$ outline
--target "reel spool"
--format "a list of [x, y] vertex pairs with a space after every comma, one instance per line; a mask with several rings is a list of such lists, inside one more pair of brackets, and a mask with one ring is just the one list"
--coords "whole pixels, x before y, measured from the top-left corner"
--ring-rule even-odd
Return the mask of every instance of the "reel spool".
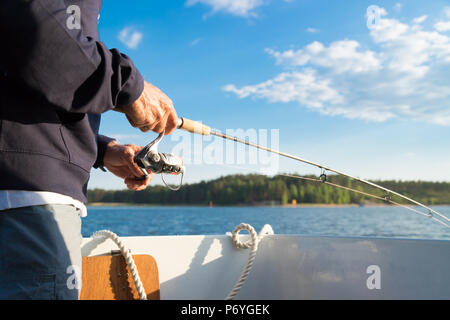
[[[184, 175], [186, 169], [184, 167], [182, 158], [171, 153], [160, 153], [157, 148], [165, 133], [161, 132], [158, 137], [147, 145], [134, 157], [134, 161], [144, 174], [142, 177], [137, 177], [138, 180], [145, 180], [148, 176], [147, 170], [149, 170], [156, 174], [161, 174], [162, 181], [170, 190], [176, 191], [181, 188]], [[164, 174], [181, 175], [179, 186], [174, 187], [167, 184], [164, 178]]]

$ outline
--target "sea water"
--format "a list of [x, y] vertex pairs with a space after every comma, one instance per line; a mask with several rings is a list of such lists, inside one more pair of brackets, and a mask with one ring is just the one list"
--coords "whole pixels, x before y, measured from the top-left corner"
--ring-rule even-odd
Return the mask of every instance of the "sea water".
[[[241, 223], [249, 223], [258, 231], [266, 224], [270, 224], [276, 234], [294, 234], [318, 236], [370, 237], [450, 240], [450, 229], [428, 218], [403, 208], [386, 206], [374, 207], [211, 207], [172, 207], [168, 206], [156, 207], [121, 206], [117, 207], [107, 206], [101, 207], [88, 207], [88, 216], [82, 220], [82, 237], [90, 237], [96, 230], [106, 229], [110, 230], [121, 236], [189, 235], [219, 235], [232, 232], [235, 227]], [[450, 206], [446, 207], [441, 206], [434, 209], [450, 217]]]

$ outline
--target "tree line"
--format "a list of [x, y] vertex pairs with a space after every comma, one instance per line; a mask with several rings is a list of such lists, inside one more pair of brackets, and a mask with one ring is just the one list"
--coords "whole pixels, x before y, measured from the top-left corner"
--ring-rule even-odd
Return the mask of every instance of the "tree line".
[[[150, 186], [145, 190], [137, 192], [129, 190], [108, 190], [98, 189], [88, 190], [88, 202], [140, 204], [169, 205], [207, 205], [211, 202], [216, 205], [232, 205], [287, 204], [293, 203], [302, 204], [351, 204], [382, 203], [383, 201], [372, 198], [362, 194], [339, 188], [320, 182], [312, 182], [279, 175], [272, 177], [262, 175], [251, 174], [247, 175], [231, 175], [208, 181], [183, 185], [179, 191], [174, 192], [163, 186], [158, 185]], [[450, 204], [450, 182], [399, 181], [372, 181], [380, 185], [428, 205]], [[374, 188], [342, 176], [333, 175], [327, 177], [326, 181], [363, 192], [372, 194], [378, 197], [390, 199], [399, 203], [405, 204], [409, 202], [378, 189]], [[312, 176], [308, 178], [318, 178]]]

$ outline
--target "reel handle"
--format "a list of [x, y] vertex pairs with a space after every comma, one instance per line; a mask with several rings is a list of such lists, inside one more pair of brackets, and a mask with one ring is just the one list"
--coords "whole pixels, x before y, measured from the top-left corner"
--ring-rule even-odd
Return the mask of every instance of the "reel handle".
[[210, 127], [203, 124], [201, 122], [195, 121], [182, 117], [183, 118], [179, 118], [178, 127], [180, 129], [182, 129], [195, 134], [199, 134], [207, 136], [211, 134], [211, 129]]

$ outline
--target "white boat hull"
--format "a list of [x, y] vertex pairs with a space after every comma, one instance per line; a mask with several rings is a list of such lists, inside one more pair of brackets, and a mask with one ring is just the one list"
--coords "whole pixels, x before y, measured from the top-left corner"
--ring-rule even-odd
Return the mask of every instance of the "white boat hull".
[[[236, 299], [262, 300], [321, 299], [450, 299], [450, 241], [356, 238], [322, 237], [313, 237], [296, 235], [271, 235], [265, 237], [260, 244], [252, 270]], [[229, 235], [219, 236], [171, 236], [125, 237], [121, 238], [134, 254], [150, 254], [157, 260], [161, 289], [161, 299], [172, 300], [220, 300], [226, 297], [238, 279], [248, 259], [249, 249], [236, 249]], [[82, 244], [82, 256], [105, 255], [118, 248], [111, 240], [90, 239], [85, 238]]]

